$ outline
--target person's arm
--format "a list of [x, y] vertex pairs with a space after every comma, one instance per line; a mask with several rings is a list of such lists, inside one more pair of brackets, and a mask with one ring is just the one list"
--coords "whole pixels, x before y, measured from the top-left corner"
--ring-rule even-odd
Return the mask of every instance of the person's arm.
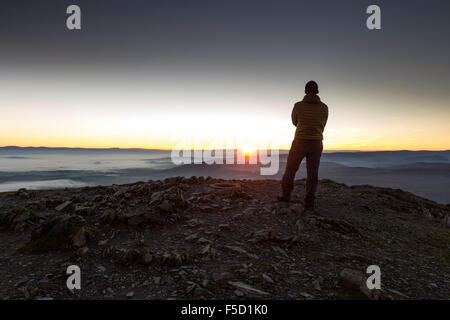
[[326, 126], [328, 118], [328, 108], [327, 105], [325, 111], [326, 109], [326, 111], [324, 123], [324, 128]]
[[291, 119], [294, 126], [297, 126], [298, 122], [297, 115], [296, 107], [295, 104], [291, 114]]

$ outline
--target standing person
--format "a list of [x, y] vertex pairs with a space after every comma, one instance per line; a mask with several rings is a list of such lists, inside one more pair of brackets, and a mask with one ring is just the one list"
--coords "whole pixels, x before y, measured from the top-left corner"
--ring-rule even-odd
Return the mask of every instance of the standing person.
[[296, 103], [292, 111], [292, 122], [296, 129], [295, 136], [290, 149], [284, 174], [282, 180], [282, 195], [277, 199], [280, 201], [289, 202], [296, 173], [302, 160], [306, 157], [307, 172], [306, 189], [306, 193], [304, 201], [305, 211], [314, 210], [315, 193], [318, 181], [318, 173], [323, 146], [322, 142], [323, 138], [323, 133], [328, 117], [328, 106], [322, 103], [318, 95], [318, 84], [314, 81], [309, 81], [305, 87], [305, 95], [302, 101]]

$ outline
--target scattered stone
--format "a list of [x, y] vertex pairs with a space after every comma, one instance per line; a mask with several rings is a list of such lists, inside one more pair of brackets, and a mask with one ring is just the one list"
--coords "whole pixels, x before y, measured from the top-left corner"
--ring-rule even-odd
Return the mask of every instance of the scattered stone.
[[[220, 298], [270, 297], [271, 287], [276, 298], [335, 299], [343, 298], [398, 299], [445, 299], [447, 292], [441, 256], [448, 247], [448, 221], [450, 206], [440, 205], [401, 191], [367, 186], [347, 186], [324, 180], [320, 181], [317, 197], [319, 206], [314, 214], [303, 216], [298, 215], [303, 206], [294, 200], [291, 204], [280, 204], [272, 200], [279, 189], [279, 180], [240, 180], [238, 189], [234, 180], [178, 178], [119, 186], [92, 187], [70, 190], [23, 191], [16, 193], [0, 193], [0, 227], [5, 230], [0, 270], [6, 275], [0, 290], [0, 299], [42, 299], [42, 297], [96, 299], [120, 297], [135, 298], [139, 288], [145, 288], [145, 298], [152, 299]], [[365, 280], [368, 274], [356, 271], [377, 261], [385, 267], [382, 290], [366, 290]], [[74, 264], [86, 269], [83, 278], [86, 290], [63, 290], [60, 285], [66, 278], [65, 269]], [[297, 199], [303, 198], [304, 179], [294, 185]], [[9, 253], [24, 243], [22, 233], [32, 238], [16, 256]], [[215, 183], [231, 184], [233, 192], [223, 192], [225, 188], [210, 188]], [[355, 269], [344, 269], [337, 280], [333, 270], [353, 265]], [[299, 291], [306, 286], [317, 296]], [[423, 273], [416, 267], [429, 262]], [[33, 267], [45, 263], [47, 271]], [[384, 287], [390, 283], [401, 292]], [[398, 271], [394, 276], [387, 267], [394, 268]], [[420, 248], [410, 245], [420, 243]], [[93, 238], [95, 243], [87, 246]]]
[[314, 296], [308, 293], [304, 292], [299, 292], [299, 295], [303, 296], [305, 298], [309, 299], [313, 299], [314, 297]]
[[157, 276], [159, 277], [153, 277], [153, 280], [154, 284], [158, 285], [159, 284], [161, 283], [161, 277]]
[[198, 234], [196, 233], [194, 234], [192, 234], [186, 237], [185, 236], [185, 241], [194, 241], [198, 239]]
[[85, 229], [83, 227], [79, 229], [79, 230], [72, 238], [72, 245], [77, 248], [81, 248], [81, 247], [85, 246], [87, 241], [85, 233]]
[[233, 274], [229, 272], [225, 272], [221, 273], [213, 273], [212, 275], [212, 279], [216, 282], [220, 282], [232, 279], [233, 278]]
[[67, 201], [59, 205], [55, 208], [56, 211], [61, 212], [66, 211], [71, 208], [70, 207], [72, 203], [71, 201]]
[[165, 200], [158, 206], [159, 209], [164, 212], [169, 213], [173, 211], [173, 206], [169, 201]]
[[266, 281], [270, 283], [274, 283], [273, 279], [269, 276], [268, 275], [263, 273], [262, 276], [262, 278]]
[[267, 295], [270, 294], [261, 290], [256, 289], [245, 283], [241, 282], [236, 282], [228, 281], [228, 285], [229, 284], [245, 292], [258, 295]]
[[75, 247], [83, 247], [86, 243], [86, 239], [85, 230], [83, 226], [86, 222], [81, 216], [75, 215], [65, 215], [56, 217], [42, 225], [32, 233], [32, 239], [20, 249], [24, 252], [33, 253], [41, 253], [60, 248], [66, 248], [73, 245]]
[[318, 290], [319, 291], [321, 290], [321, 286], [319, 280], [314, 280], [312, 284], [313, 284], [314, 289]]
[[27, 283], [30, 279], [26, 276], [25, 276], [19, 280], [15, 285], [15, 287], [19, 287], [22, 286]]
[[343, 269], [340, 274], [340, 279], [343, 286], [359, 293], [370, 299], [377, 300], [378, 298], [377, 290], [371, 290], [367, 288], [366, 282], [367, 278], [365, 274], [360, 271], [356, 270], [348, 269]]
[[89, 249], [89, 248], [85, 246], [83, 247], [82, 247], [77, 250], [77, 254], [80, 256], [84, 256], [88, 253]]
[[107, 270], [104, 266], [100, 265], [98, 267], [97, 265], [97, 269], [100, 271], [98, 272], [105, 272]]
[[238, 246], [226, 246], [224, 247], [232, 251], [240, 253], [247, 254], [247, 251], [244, 249]]
[[142, 261], [143, 264], [149, 264], [151, 263], [153, 259], [153, 255], [149, 253], [145, 253], [143, 256]]
[[237, 289], [235, 291], [234, 289], [234, 294], [238, 297], [243, 297], [244, 295], [245, 294], [241, 291]]
[[230, 225], [228, 224], [219, 224], [219, 229], [222, 230], [230, 230]]

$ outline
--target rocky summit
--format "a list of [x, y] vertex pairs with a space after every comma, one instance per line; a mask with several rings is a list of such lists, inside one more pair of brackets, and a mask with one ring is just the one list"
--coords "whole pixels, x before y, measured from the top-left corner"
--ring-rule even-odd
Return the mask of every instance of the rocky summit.
[[[281, 187], [278, 180], [227, 180], [197, 177], [177, 177], [159, 181], [138, 182], [133, 184], [39, 191], [25, 190], [0, 194], [0, 298], [9, 299], [450, 299], [450, 207], [398, 190], [368, 186], [348, 186], [328, 180], [319, 181], [316, 212], [303, 212], [304, 180], [296, 180], [292, 203], [279, 203], [275, 201]], [[381, 274], [381, 289], [368, 290], [366, 269], [372, 265], [380, 266]], [[73, 265], [79, 266], [81, 273], [81, 289], [67, 289], [67, 268]]]

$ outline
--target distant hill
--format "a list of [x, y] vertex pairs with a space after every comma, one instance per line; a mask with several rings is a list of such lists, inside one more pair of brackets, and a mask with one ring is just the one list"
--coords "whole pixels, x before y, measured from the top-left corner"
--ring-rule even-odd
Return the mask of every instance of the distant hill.
[[[0, 149], [0, 161], [6, 169], [0, 170], [0, 183], [8, 183], [2, 190], [12, 190], [22, 182], [43, 188], [47, 186], [52, 187], [56, 184], [71, 186], [76, 185], [105, 185], [129, 183], [151, 179], [162, 179], [175, 176], [199, 176], [232, 179], [281, 179], [287, 158], [287, 153], [280, 154], [280, 168], [277, 175], [268, 177], [260, 175], [259, 165], [185, 165], [173, 167], [170, 157], [170, 151], [160, 150], [126, 149], [81, 149], [59, 148], [28, 148], [6, 147]], [[327, 178], [350, 185], [368, 184], [383, 187], [400, 188], [442, 203], [450, 203], [450, 151], [386, 151], [364, 152], [323, 152], [319, 176], [323, 178]], [[124, 156], [132, 155], [136, 161], [129, 165], [123, 160], [123, 165], [112, 168], [107, 167], [110, 156], [115, 154]], [[300, 168], [296, 178], [305, 178], [305, 160]], [[80, 159], [84, 159], [87, 168], [74, 169], [73, 165], [78, 163]], [[48, 162], [46, 155], [52, 156], [55, 164], [49, 169], [45, 169]], [[10, 165], [22, 164], [20, 170], [12, 170]], [[27, 168], [27, 164], [33, 162], [36, 157], [35, 167]], [[146, 155], [159, 155], [158, 160]], [[53, 156], [63, 154], [60, 158]], [[133, 167], [136, 163], [140, 167]]]
[[171, 151], [158, 149], [124, 148], [77, 148], [55, 147], [27, 147], [7, 146], [4, 147], [0, 147], [0, 154], [3, 153], [15, 152], [19, 153], [36, 152], [46, 152], [50, 153], [61, 152], [66, 153], [83, 152], [90, 153], [115, 152], [124, 153], [135, 152], [144, 153], [163, 152], [167, 153]]

